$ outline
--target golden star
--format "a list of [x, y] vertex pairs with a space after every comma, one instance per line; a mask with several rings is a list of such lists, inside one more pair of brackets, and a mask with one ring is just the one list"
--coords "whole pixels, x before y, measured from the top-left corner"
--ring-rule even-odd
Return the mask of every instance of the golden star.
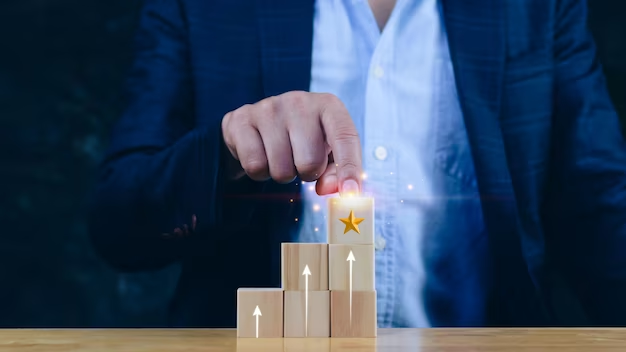
[[344, 232], [344, 234], [350, 231], [351, 230], [353, 230], [359, 234], [360, 234], [360, 232], [358, 226], [364, 219], [365, 218], [355, 218], [352, 209], [349, 214], [348, 218], [339, 218], [341, 219], [338, 219], [346, 225]]

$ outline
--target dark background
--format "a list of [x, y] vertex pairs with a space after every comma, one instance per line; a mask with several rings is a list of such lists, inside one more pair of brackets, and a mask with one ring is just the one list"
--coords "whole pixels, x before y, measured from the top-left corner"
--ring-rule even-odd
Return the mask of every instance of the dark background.
[[[121, 112], [120, 88], [132, 57], [132, 37], [141, 0], [0, 0], [0, 327], [43, 327], [155, 326], [164, 325], [168, 301], [177, 279], [177, 266], [153, 273], [126, 275], [116, 273], [97, 257], [90, 245], [86, 221], [86, 203], [99, 159], [107, 145], [109, 130]], [[590, 27], [596, 39], [612, 96], [623, 121], [626, 117], [626, 0], [590, 0]]]

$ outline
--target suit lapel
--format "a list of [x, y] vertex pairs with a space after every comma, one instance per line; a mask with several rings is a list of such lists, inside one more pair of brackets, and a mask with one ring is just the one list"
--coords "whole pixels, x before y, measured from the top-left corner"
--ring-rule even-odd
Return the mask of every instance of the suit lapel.
[[[475, 166], [477, 181], [481, 195], [485, 220], [495, 265], [494, 280], [497, 298], [493, 308], [496, 322], [503, 323], [502, 319], [524, 323], [535, 321], [536, 302], [529, 302], [528, 296], [532, 296], [536, 288], [540, 288], [539, 275], [533, 266], [529, 268], [521, 244], [523, 233], [520, 228], [514, 190], [507, 160], [506, 144], [500, 125], [500, 115], [506, 51], [505, 32], [505, 2], [498, 0], [442, 0], [449, 44], [458, 90]], [[524, 278], [532, 280], [524, 287]]]
[[[504, 143], [499, 121], [505, 51], [504, 13], [501, 0], [443, 0], [445, 21], [451, 55], [455, 72], [456, 82], [475, 165], [479, 187], [487, 204], [495, 204], [504, 200], [513, 202], [512, 188], [507, 166]], [[498, 207], [489, 210], [501, 213], [504, 209]]]
[[257, 0], [261, 51], [262, 77], [265, 96], [272, 96], [295, 90], [309, 91], [313, 34], [314, 0]]

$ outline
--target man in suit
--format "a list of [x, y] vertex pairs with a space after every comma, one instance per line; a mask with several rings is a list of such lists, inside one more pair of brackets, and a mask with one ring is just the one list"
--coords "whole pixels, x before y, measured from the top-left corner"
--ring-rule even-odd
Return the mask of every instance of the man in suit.
[[179, 261], [183, 268], [171, 309], [171, 326], [234, 327], [237, 287], [280, 286], [280, 242], [326, 240], [319, 227], [325, 217], [317, 202], [335, 192], [369, 192], [376, 197], [376, 280], [379, 327], [559, 325], [551, 300], [556, 271], [581, 303], [591, 325], [624, 324], [626, 284], [626, 150], [586, 26], [586, 6], [583, 0], [440, 0], [281, 0], [211, 1], [189, 0], [146, 0], [137, 35], [137, 55], [129, 82], [129, 105], [115, 129], [95, 194], [91, 227], [96, 248], [113, 266], [124, 271], [154, 270]]

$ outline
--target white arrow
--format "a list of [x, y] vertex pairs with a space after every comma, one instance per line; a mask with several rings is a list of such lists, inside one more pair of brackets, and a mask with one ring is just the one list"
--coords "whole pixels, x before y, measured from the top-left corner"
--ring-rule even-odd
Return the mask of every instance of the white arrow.
[[352, 275], [353, 263], [355, 260], [355, 258], [352, 251], [350, 251], [348, 257], [347, 256], [347, 261], [349, 261], [349, 295], [350, 309], [349, 307], [350, 315], [350, 323], [351, 325], [352, 309]]
[[308, 332], [308, 279], [311, 274], [308, 265], [305, 265], [305, 266], [303, 273], [301, 274], [305, 276], [305, 336], [307, 336]]
[[262, 316], [261, 312], [258, 305], [257, 305], [254, 311], [253, 316], [257, 317], [256, 318], [256, 338], [260, 337], [259, 336], [259, 332], [258, 334], [259, 328], [259, 316]]

